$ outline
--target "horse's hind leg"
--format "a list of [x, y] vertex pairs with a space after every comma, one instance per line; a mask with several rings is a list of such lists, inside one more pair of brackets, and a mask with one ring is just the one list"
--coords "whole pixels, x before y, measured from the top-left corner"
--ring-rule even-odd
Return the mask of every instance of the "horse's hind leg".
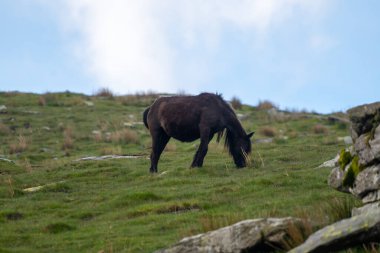
[[170, 138], [162, 129], [160, 129], [155, 131], [151, 131], [152, 139], [152, 150], [150, 158], [151, 162], [150, 172], [152, 173], [156, 173], [158, 171], [157, 167], [160, 156]]
[[208, 144], [212, 138], [214, 134], [210, 135], [210, 130], [208, 129], [203, 129], [201, 132], [201, 142], [197, 151], [194, 157], [191, 167], [202, 167], [204, 159], [205, 155], [206, 156], [208, 149]]

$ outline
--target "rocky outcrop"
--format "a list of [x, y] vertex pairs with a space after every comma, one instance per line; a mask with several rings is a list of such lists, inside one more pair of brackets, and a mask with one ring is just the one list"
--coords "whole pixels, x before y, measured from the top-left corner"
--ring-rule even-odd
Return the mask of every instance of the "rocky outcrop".
[[380, 242], [380, 102], [377, 103], [369, 104], [356, 107], [348, 111], [351, 124], [351, 136], [353, 140], [353, 147], [340, 151], [338, 161], [329, 176], [328, 182], [330, 186], [340, 191], [350, 193], [361, 200], [364, 205], [359, 208], [352, 209], [352, 218], [334, 224], [323, 229], [310, 237], [304, 244], [291, 252], [321, 252], [342, 249], [349, 246], [362, 244], [368, 242]]
[[367, 104], [355, 107], [348, 110], [349, 117], [352, 125], [351, 128], [351, 135], [354, 140], [361, 135], [365, 134], [371, 131], [374, 127], [374, 125], [378, 125], [380, 121], [380, 102], [375, 102], [377, 103]]
[[340, 191], [349, 192], [361, 200], [365, 204], [380, 201], [380, 114], [380, 102], [376, 103], [368, 104], [353, 108], [348, 111], [351, 124], [352, 139], [354, 140], [353, 146], [349, 149], [340, 151], [337, 167], [332, 170], [328, 180], [330, 186]]
[[261, 252], [266, 249], [270, 248], [275, 249], [285, 249], [285, 239], [289, 226], [293, 225], [301, 224], [301, 220], [289, 217], [280, 219], [275, 218], [247, 220], [213, 231], [182, 239], [180, 242], [167, 249], [156, 251], [156, 253], [223, 253], [256, 252]]
[[355, 150], [359, 157], [359, 163], [364, 166], [372, 164], [380, 161], [380, 125], [379, 125], [370, 132], [363, 134], [357, 138], [354, 144], [354, 146]]
[[361, 199], [362, 199], [363, 203], [373, 202], [375, 201], [379, 201], [380, 199], [373, 199], [371, 202], [368, 198], [368, 195], [374, 195], [370, 193], [376, 193], [376, 196], [380, 188], [380, 164], [373, 166], [367, 168], [360, 173], [357, 176], [353, 186], [351, 189], [351, 193], [357, 197]]
[[375, 241], [378, 242], [380, 237], [380, 209], [377, 209], [370, 212], [366, 212], [360, 215], [354, 216], [351, 218], [342, 220], [338, 222], [323, 228], [310, 236], [306, 241], [306, 242], [292, 250], [288, 253], [320, 252], [328, 252], [341, 250], [345, 248]]

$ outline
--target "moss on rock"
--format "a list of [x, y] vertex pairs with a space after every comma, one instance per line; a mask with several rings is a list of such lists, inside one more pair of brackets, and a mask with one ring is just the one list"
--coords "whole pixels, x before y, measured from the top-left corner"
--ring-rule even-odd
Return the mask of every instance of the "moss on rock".
[[345, 186], [352, 187], [355, 181], [356, 176], [363, 170], [363, 168], [359, 163], [359, 157], [356, 155], [355, 155], [352, 160], [345, 174], [343, 181], [343, 186]]
[[338, 162], [341, 169], [344, 170], [347, 165], [351, 162], [352, 158], [352, 156], [350, 152], [345, 149], [342, 149], [340, 153], [339, 159]]

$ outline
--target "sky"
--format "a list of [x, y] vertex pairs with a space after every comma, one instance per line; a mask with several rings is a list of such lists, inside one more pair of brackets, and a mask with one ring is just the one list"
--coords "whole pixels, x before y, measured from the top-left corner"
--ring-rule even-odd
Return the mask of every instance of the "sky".
[[246, 104], [254, 105], [265, 100], [271, 101], [282, 109], [306, 110], [327, 113], [346, 110], [356, 105], [380, 101], [380, 1], [374, 0], [156, 0], [0, 0], [0, 91], [15, 91], [41, 93], [67, 90], [91, 95], [101, 88], [108, 88], [119, 95], [148, 91], [167, 93], [182, 93], [197, 94], [201, 92], [219, 92], [228, 100], [235, 96]]

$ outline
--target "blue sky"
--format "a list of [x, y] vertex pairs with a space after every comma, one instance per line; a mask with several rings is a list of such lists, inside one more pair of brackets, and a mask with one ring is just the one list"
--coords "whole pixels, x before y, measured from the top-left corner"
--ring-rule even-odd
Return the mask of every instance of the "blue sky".
[[0, 0], [0, 91], [18, 90], [41, 93], [49, 91], [70, 91], [92, 94], [101, 87], [107, 87], [119, 94], [133, 93], [139, 91], [175, 92], [184, 91], [194, 94], [204, 91], [222, 93], [227, 100], [237, 95], [244, 103], [255, 105], [261, 100], [271, 100], [282, 108], [314, 110], [323, 113], [344, 110], [356, 105], [378, 101], [380, 92], [380, 0], [315, 0], [311, 1], [299, 0], [195, 0], [191, 1], [179, 0], [91, 0]]

